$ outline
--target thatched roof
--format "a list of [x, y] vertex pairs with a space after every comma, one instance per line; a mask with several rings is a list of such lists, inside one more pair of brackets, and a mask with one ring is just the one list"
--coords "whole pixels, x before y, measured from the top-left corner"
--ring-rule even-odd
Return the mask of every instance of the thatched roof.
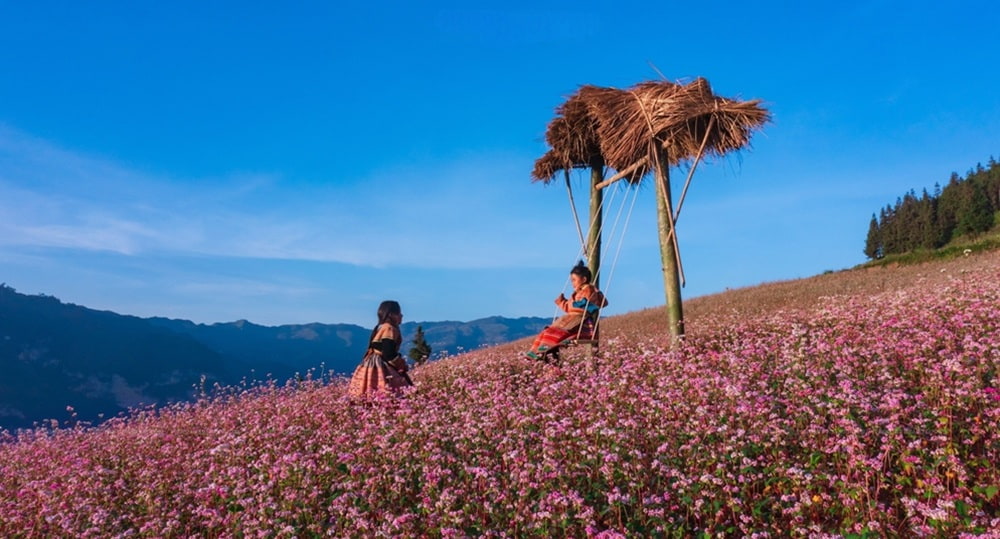
[[556, 117], [549, 123], [545, 137], [551, 149], [541, 158], [537, 159], [532, 174], [533, 180], [547, 183], [552, 180], [559, 170], [590, 167], [595, 162], [603, 163], [597, 132], [596, 118], [591, 115], [587, 101], [608, 92], [609, 89], [583, 85], [577, 93], [569, 97], [565, 103], [556, 108]]
[[[557, 109], [557, 115], [548, 126], [546, 137], [551, 149], [535, 163], [532, 179], [549, 182], [558, 171], [591, 166], [597, 156], [600, 162], [619, 171], [626, 170], [647, 159], [654, 144], [666, 148], [669, 164], [675, 165], [700, 155], [721, 155], [748, 147], [751, 134], [770, 120], [768, 111], [762, 108], [759, 100], [740, 101], [714, 96], [706, 79], [700, 78], [686, 85], [666, 81], [644, 82], [626, 90], [584, 86]], [[638, 181], [650, 170], [648, 164], [641, 164], [627, 176], [630, 181]]]
[[720, 156], [749, 146], [751, 134], [770, 120], [769, 112], [760, 106], [761, 100], [739, 101], [714, 96], [707, 80], [699, 78], [686, 85], [663, 81], [641, 83], [626, 91], [615, 94], [593, 103], [593, 112], [599, 124], [598, 134], [604, 159], [610, 167], [621, 170], [646, 157], [650, 151], [650, 141], [654, 141], [666, 149], [670, 165], [696, 158], [704, 141], [703, 155]]

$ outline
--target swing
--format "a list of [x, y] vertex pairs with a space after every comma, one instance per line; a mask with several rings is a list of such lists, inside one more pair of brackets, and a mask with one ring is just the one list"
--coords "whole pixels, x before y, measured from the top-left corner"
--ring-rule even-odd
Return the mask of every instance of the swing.
[[[563, 341], [560, 345], [562, 347], [587, 346], [588, 350], [591, 355], [599, 349], [600, 339], [599, 327], [600, 309], [594, 314], [589, 314], [585, 316], [584, 320], [581, 324], [576, 336]], [[552, 352], [558, 359], [558, 348]]]
[[[558, 350], [563, 347], [586, 346], [590, 356], [599, 349], [600, 341], [600, 323], [602, 308], [586, 313], [574, 336], [563, 341], [549, 352], [555, 359], [559, 359]], [[617, 245], [607, 280], [607, 286], [603, 287], [603, 291], [608, 290], [617, 264], [624, 238], [638, 195], [638, 188], [632, 187], [633, 194], [631, 203], [620, 234], [617, 234]], [[585, 259], [589, 256], [587, 243], [585, 239], [576, 207], [568, 171], [565, 172], [566, 185], [570, 204], [581, 245], [580, 255]], [[626, 193], [619, 206], [610, 234], [610, 238], [614, 240], [628, 197]], [[593, 282], [599, 282], [599, 277], [605, 266], [600, 264], [597, 271], [593, 276]], [[592, 219], [588, 230], [596, 225]], [[564, 292], [569, 282], [568, 278], [563, 287]], [[605, 201], [602, 197], [600, 206], [602, 209]], [[618, 191], [612, 191], [612, 200]], [[559, 317], [558, 312], [554, 320]]]

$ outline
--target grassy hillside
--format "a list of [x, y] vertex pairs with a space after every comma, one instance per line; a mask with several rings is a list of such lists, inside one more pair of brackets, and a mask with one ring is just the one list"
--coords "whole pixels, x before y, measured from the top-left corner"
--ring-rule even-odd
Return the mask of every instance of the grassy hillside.
[[956, 536], [963, 533], [1000, 532], [1000, 391], [1000, 251], [926, 264], [853, 270], [731, 291], [686, 303], [688, 337], [682, 347], [668, 348], [662, 308], [606, 319], [601, 356], [595, 362], [574, 351], [560, 369], [520, 359], [523, 342], [481, 350], [429, 364], [415, 371], [416, 389], [404, 396], [363, 404], [345, 399], [343, 381], [247, 390], [200, 403], [114, 421], [98, 429], [25, 433], [0, 445], [0, 536], [298, 536], [586, 537], [730, 535]]

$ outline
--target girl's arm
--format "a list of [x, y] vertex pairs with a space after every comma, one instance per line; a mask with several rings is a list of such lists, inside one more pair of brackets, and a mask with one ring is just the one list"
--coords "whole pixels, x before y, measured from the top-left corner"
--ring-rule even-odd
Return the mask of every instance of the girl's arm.
[[606, 307], [608, 303], [602, 292], [592, 285], [587, 284], [575, 293], [573, 297], [574, 301], [574, 305], [587, 310], [598, 309]]
[[378, 331], [372, 341], [372, 347], [382, 352], [383, 357], [387, 360], [393, 359], [398, 353], [401, 342], [401, 336], [397, 328], [388, 323], [385, 323], [380, 326]]
[[562, 310], [568, 313], [572, 305], [572, 300], [568, 299], [561, 293], [555, 300], [555, 304]]

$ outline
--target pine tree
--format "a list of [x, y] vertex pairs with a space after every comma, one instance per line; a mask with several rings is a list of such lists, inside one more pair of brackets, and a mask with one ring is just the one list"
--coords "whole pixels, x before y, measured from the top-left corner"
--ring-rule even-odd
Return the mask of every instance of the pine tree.
[[883, 252], [884, 255], [897, 254], [905, 252], [901, 236], [899, 223], [896, 217], [896, 212], [901, 205], [901, 200], [897, 199], [896, 207], [886, 205], [880, 224], [880, 229]]
[[948, 183], [943, 189], [938, 199], [937, 218], [938, 233], [942, 245], [947, 244], [954, 237], [961, 201], [961, 191], [963, 183], [958, 175], [953, 172]]
[[996, 212], [1000, 211], [1000, 167], [993, 157], [991, 157], [987, 168], [977, 172], [970, 180], [980, 186], [983, 190], [989, 202], [991, 212]]
[[875, 215], [872, 214], [865, 246], [864, 253], [869, 259], [877, 259], [882, 257], [882, 250], [880, 232], [878, 221]]
[[919, 247], [927, 249], [935, 249], [941, 245], [939, 236], [937, 232], [936, 216], [937, 206], [937, 200], [930, 195], [925, 188], [917, 206], [917, 221], [919, 233]]
[[922, 242], [918, 211], [918, 203], [915, 191], [911, 190], [905, 194], [896, 209], [895, 219], [900, 241], [900, 248], [902, 252], [909, 252], [918, 248]]
[[991, 156], [990, 167], [986, 174], [986, 178], [984, 188], [991, 203], [994, 212], [1000, 212], [1000, 165]]
[[993, 217], [989, 201], [982, 187], [975, 183], [967, 182], [966, 186], [967, 190], [959, 213], [957, 226], [954, 232], [958, 235], [970, 235], [975, 236], [990, 229], [993, 224]]
[[413, 341], [413, 347], [409, 350], [408, 355], [417, 365], [421, 365], [427, 362], [431, 355], [432, 349], [426, 341], [422, 326], [418, 326]]

